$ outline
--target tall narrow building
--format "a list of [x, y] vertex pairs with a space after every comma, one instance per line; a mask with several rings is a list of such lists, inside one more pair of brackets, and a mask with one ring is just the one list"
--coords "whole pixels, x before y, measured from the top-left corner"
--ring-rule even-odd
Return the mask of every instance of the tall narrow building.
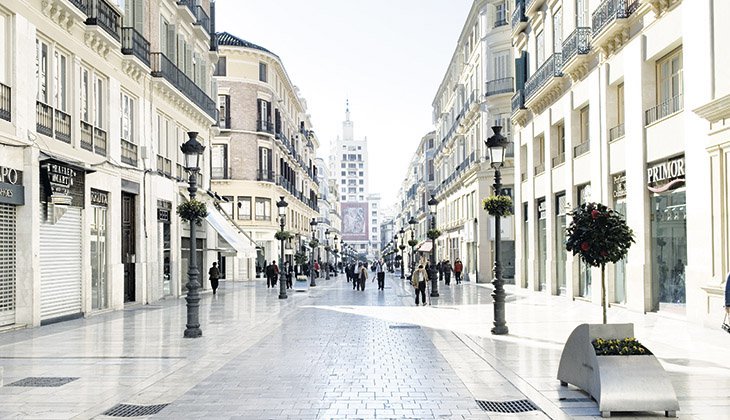
[[375, 257], [379, 248], [379, 209], [380, 195], [369, 193], [369, 183], [367, 137], [356, 139], [354, 135], [354, 122], [350, 119], [349, 100], [346, 107], [346, 117], [343, 123], [342, 137], [338, 137], [332, 146], [330, 157], [330, 176], [336, 180], [336, 184], [340, 193], [342, 225], [342, 237], [345, 243], [351, 244], [359, 254], [371, 259]]

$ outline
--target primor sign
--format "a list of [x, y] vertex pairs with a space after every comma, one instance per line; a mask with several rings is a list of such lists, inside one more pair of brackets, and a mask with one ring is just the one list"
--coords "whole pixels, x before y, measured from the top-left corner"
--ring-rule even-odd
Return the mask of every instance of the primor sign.
[[650, 191], [656, 193], [661, 193], [678, 187], [685, 183], [685, 162], [684, 155], [680, 157], [671, 159], [651, 165], [647, 168], [647, 186]]

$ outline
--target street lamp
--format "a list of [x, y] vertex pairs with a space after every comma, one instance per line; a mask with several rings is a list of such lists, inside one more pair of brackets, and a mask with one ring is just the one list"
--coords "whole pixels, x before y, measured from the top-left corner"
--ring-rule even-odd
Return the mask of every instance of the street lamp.
[[335, 262], [334, 266], [335, 270], [334, 269], [335, 278], [338, 274], [338, 270], [337, 265], [338, 267], [338, 255], [340, 251], [338, 247], [338, 237], [335, 233], [335, 235], [333, 239], [333, 244], [335, 252], [334, 251], [335, 257]]
[[[314, 256], [315, 247], [311, 246], [311, 254], [310, 277], [310, 287], [316, 287], [314, 266], [315, 262], [315, 254]], [[312, 233], [312, 243], [315, 239], [316, 229], [315, 229], [318, 223], [316, 219], [312, 217], [310, 224], [311, 229]]]
[[[413, 216], [412, 216], [408, 222], [410, 226], [411, 232], [411, 241], [415, 241], [415, 226], [417, 222]], [[414, 271], [415, 267], [415, 245], [412, 245], [411, 248], [411, 268], [410, 266], [411, 273]]]
[[284, 239], [283, 235], [285, 224], [286, 218], [286, 214], [288, 203], [285, 201], [283, 196], [280, 196], [280, 200], [276, 204], [278, 211], [280, 227], [282, 234], [281, 241], [280, 270], [280, 276], [279, 280], [280, 284], [279, 299], [287, 299], [286, 286], [286, 276], [284, 264]]
[[340, 239], [340, 246], [342, 257], [341, 255], [342, 265], [341, 270], [341, 274], [345, 274], [344, 270], [346, 262], [345, 256], [346, 250], [344, 240]]
[[329, 281], [329, 251], [330, 253], [329, 240], [330, 233], [329, 229], [326, 229], [324, 233], [325, 239], [326, 263], [325, 261], [325, 279]]
[[[432, 285], [430, 295], [432, 297], [439, 297], [438, 286], [438, 279], [436, 267], [436, 238], [431, 237], [432, 248], [429, 258], [429, 268], [428, 275]], [[435, 231], [436, 227], [436, 216], [438, 201], [432, 193], [431, 197], [427, 203], [429, 207], [431, 218], [430, 228]]]
[[404, 272], [404, 265], [405, 261], [404, 254], [405, 245], [404, 244], [405, 232], [403, 228], [401, 228], [399, 232], [400, 234], [400, 239], [401, 239], [399, 248], [401, 251], [401, 259], [402, 257], [401, 266], [401, 279], [405, 279]]
[[[198, 280], [199, 276], [199, 271], [197, 266], [196, 231], [194, 220], [190, 220], [190, 253], [188, 269], [188, 282], [186, 287], [188, 291], [186, 298], [187, 314], [187, 322], [184, 334], [184, 338], [197, 338], [202, 336], [199, 319], [199, 305], [200, 297], [199, 292], [200, 284]], [[195, 200], [197, 189], [197, 177], [200, 170], [200, 158], [206, 148], [197, 139], [197, 132], [187, 132], [189, 139], [181, 145], [181, 150], [184, 155], [184, 168], [189, 174], [189, 185], [188, 189], [190, 196], [190, 201]]]
[[[494, 302], [494, 326], [491, 330], [492, 334], [499, 335], [508, 334], [508, 329], [505, 318], [505, 292], [503, 286], [502, 273], [500, 259], [501, 233], [501, 225], [500, 216], [496, 214], [495, 219], [494, 271], [494, 278], [492, 283], [494, 287], [492, 295]], [[502, 126], [494, 126], [492, 128], [494, 135], [488, 138], [486, 142], [492, 167], [495, 171], [494, 194], [500, 196], [502, 193], [501, 175], [499, 169], [503, 166], [506, 149], [510, 141], [501, 134]]]

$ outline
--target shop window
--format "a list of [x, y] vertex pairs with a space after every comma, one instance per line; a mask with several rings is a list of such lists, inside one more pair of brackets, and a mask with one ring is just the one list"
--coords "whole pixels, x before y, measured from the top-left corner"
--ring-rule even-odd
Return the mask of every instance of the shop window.
[[263, 198], [257, 197], [255, 200], [255, 207], [256, 212], [255, 215], [257, 221], [271, 221], [271, 200], [268, 198]]

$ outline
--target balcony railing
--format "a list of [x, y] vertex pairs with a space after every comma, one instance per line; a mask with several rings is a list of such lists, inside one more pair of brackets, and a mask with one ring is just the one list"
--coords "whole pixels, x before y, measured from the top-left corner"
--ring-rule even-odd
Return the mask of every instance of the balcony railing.
[[176, 5], [187, 7], [190, 12], [195, 16], [195, 0], [178, 0]]
[[274, 124], [270, 121], [264, 121], [258, 120], [257, 123], [257, 131], [260, 132], [265, 132], [271, 134], [275, 133], [274, 132]]
[[649, 125], [657, 121], [680, 111], [683, 109], [683, 95], [679, 94], [661, 103], [656, 106], [645, 111], [645, 125]]
[[489, 81], [486, 83], [485, 96], [488, 97], [494, 95], [506, 93], [510, 93], [514, 91], [514, 77], [508, 77], [506, 78], [502, 78]]
[[562, 45], [562, 56], [563, 62], [567, 62], [577, 55], [584, 55], [590, 53], [590, 40], [591, 28], [585, 27], [579, 27], [569, 35]]
[[193, 13], [196, 18], [195, 24], [203, 27], [206, 33], [210, 33], [210, 19], [208, 15], [204, 10], [202, 6], [198, 5], [199, 6], [195, 6]]
[[521, 88], [512, 96], [511, 101], [511, 105], [512, 115], [521, 109], [525, 109], [525, 104], [524, 106], [525, 101], [524, 92]]
[[126, 55], [133, 55], [139, 59], [148, 66], [150, 65], [150, 43], [144, 37], [144, 36], [131, 27], [124, 27], [122, 30], [122, 53]]
[[525, 99], [527, 100], [531, 97], [552, 78], [557, 77], [562, 77], [562, 53], [554, 53], [525, 83]]
[[88, 10], [86, 24], [89, 25], [97, 25], [118, 41], [120, 40], [120, 33], [122, 18], [121, 14], [112, 6], [104, 0], [87, 0], [88, 4]]
[[199, 87], [191, 80], [171, 61], [161, 52], [151, 53], [152, 77], [161, 77], [169, 82], [209, 116], [217, 121], [217, 116], [218, 110], [215, 102]]
[[86, 15], [90, 14], [89, 13], [89, 4], [90, 0], [70, 0], [68, 1], [80, 10], [80, 11]]
[[258, 170], [257, 173], [257, 180], [259, 181], [274, 182], [274, 172], [270, 170]]
[[53, 137], [53, 120], [54, 116], [52, 107], [41, 102], [37, 100], [36, 111], [36, 131], [46, 136]]
[[103, 156], [105, 156], [107, 152], [107, 133], [106, 131], [96, 127], [94, 127], [94, 152]]
[[81, 131], [80, 144], [82, 148], [96, 153], [103, 156], [106, 156], [107, 146], [107, 132], [84, 121], [80, 121], [80, 127]]
[[515, 0], [515, 9], [513, 12], [511, 19], [511, 25], [513, 32], [519, 24], [524, 23], [526, 24], [527, 20], [527, 16], [525, 14], [525, 9], [524, 0]]
[[[161, 155], [157, 155], [157, 172], [166, 176], [171, 177], [172, 173], [172, 163], [171, 159], [166, 158]], [[183, 178], [186, 179], [188, 178]], [[201, 185], [203, 184], [198, 184]]]
[[543, 163], [536, 165], [534, 168], [534, 175], [536, 175], [536, 176], [545, 172], [545, 167]]
[[590, 150], [590, 142], [586, 139], [584, 142], [574, 147], [574, 157], [578, 157], [589, 152]]
[[120, 140], [121, 150], [121, 160], [122, 162], [135, 167], [138, 165], [138, 147], [133, 143], [123, 139]]
[[563, 151], [556, 156], [555, 155], [552, 159], [552, 167], [555, 167], [565, 162], [565, 154]]
[[611, 128], [609, 131], [609, 141], [613, 141], [625, 136], [625, 127], [623, 122], [615, 127]]
[[11, 122], [11, 88], [1, 83], [0, 84], [0, 118]]
[[71, 119], [70, 115], [60, 110], [56, 109], [54, 111], [54, 132], [56, 139], [64, 142], [70, 144], [71, 142]]
[[507, 25], [508, 23], [506, 19], [506, 18], [495, 19], [494, 27], [492, 28], [496, 28]]
[[640, 1], [638, 0], [604, 0], [592, 14], [592, 32], [594, 37], [607, 27], [609, 24], [617, 19], [623, 19], [627, 18], [638, 8]]

